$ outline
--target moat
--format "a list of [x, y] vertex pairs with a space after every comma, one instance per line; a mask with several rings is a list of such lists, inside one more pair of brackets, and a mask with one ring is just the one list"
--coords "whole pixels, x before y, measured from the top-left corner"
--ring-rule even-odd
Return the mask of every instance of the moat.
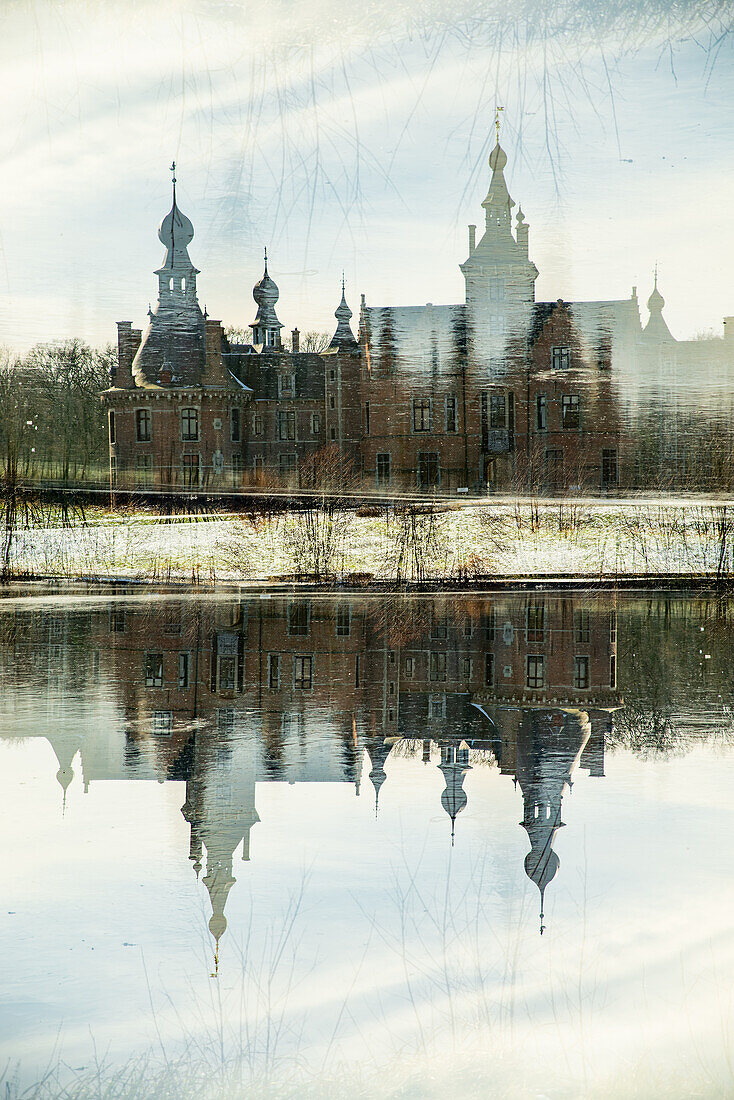
[[731, 665], [734, 600], [719, 595], [537, 591], [455, 595], [302, 595], [64, 594], [10, 588], [0, 602], [0, 814], [7, 853], [0, 942], [0, 1062], [9, 1095], [282, 1096], [463, 1096], [724, 1095], [733, 1088], [728, 1037], [734, 991], [734, 858], [727, 840], [734, 825], [734, 676]]

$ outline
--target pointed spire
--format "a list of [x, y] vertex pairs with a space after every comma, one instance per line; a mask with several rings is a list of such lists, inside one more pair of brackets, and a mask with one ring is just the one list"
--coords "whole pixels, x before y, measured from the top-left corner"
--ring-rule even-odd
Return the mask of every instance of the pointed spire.
[[648, 322], [643, 331], [644, 336], [648, 339], [671, 343], [674, 339], [662, 314], [665, 304], [665, 300], [658, 288], [658, 266], [657, 261], [654, 268], [654, 286], [651, 294], [647, 301], [647, 305], [650, 315]]
[[511, 213], [515, 203], [509, 194], [504, 175], [504, 169], [507, 163], [507, 156], [498, 141], [489, 156], [489, 166], [492, 171], [492, 177], [487, 195], [481, 206], [485, 209], [486, 223], [486, 230], [505, 236], [511, 236]]
[[341, 301], [334, 314], [337, 321], [337, 327], [329, 347], [338, 349], [356, 347], [357, 343], [351, 329], [350, 322], [353, 314], [346, 301], [345, 292], [345, 279], [344, 272], [342, 272], [341, 289]]

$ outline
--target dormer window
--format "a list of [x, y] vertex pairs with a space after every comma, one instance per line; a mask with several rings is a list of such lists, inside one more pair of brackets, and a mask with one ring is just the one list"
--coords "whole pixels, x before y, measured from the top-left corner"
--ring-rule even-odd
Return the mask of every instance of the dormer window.
[[554, 370], [570, 369], [570, 348], [567, 346], [554, 346], [551, 350], [551, 368]]
[[278, 376], [279, 388], [279, 396], [283, 398], [293, 398], [295, 395], [295, 375], [291, 373], [287, 374], [282, 374]]

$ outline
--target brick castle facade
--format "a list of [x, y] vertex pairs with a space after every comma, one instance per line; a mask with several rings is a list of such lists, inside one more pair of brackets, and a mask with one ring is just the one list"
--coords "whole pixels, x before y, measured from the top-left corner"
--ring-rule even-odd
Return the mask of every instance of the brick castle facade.
[[[647, 431], [644, 413], [659, 400], [666, 428], [684, 414], [668, 397], [678, 377], [694, 387], [698, 371], [723, 379], [734, 365], [734, 318], [727, 318], [724, 340], [675, 342], [662, 316], [663, 302], [656, 283], [648, 304], [651, 319], [643, 330], [635, 287], [629, 299], [599, 302], [535, 302], [536, 267], [529, 257], [529, 226], [508, 191], [504, 173], [507, 157], [498, 142], [490, 156], [491, 182], [484, 202], [485, 226], [481, 239], [469, 226], [469, 257], [460, 266], [467, 290], [463, 304], [372, 308], [362, 298], [356, 338], [343, 287], [330, 346], [320, 352], [300, 351], [298, 329], [286, 348], [277, 311], [279, 292], [265, 261], [264, 274], [252, 291], [256, 306], [251, 343], [229, 340], [221, 322], [203, 315], [197, 300], [196, 270], [187, 252], [195, 230], [177, 205], [174, 175], [172, 208], [157, 231], [167, 253], [158, 274], [158, 301], [144, 333], [129, 322], [118, 322], [118, 365], [110, 388], [102, 395], [109, 422], [111, 484], [123, 488], [204, 489], [346, 487], [376, 492], [613, 491], [644, 481], [635, 452], [635, 432]], [[664, 460], [673, 432], [661, 432], [660, 461]]]

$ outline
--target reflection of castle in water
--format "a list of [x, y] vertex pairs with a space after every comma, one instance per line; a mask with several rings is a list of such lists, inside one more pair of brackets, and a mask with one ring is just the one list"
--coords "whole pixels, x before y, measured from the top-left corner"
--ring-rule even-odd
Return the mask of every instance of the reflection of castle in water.
[[[464, 784], [473, 759], [489, 759], [521, 786], [524, 825], [530, 842], [524, 870], [540, 890], [541, 900], [560, 863], [552, 845], [561, 821], [561, 800], [577, 766], [604, 775], [604, 738], [620, 700], [616, 688], [616, 610], [607, 602], [567, 595], [511, 595], [457, 601], [428, 598], [402, 601], [265, 599], [129, 603], [117, 598], [91, 613], [23, 613], [4, 634], [2, 683], [14, 687], [40, 679], [48, 684], [49, 728], [24, 730], [21, 715], [14, 734], [41, 734], [50, 740], [59, 761], [58, 779], [66, 795], [79, 752], [85, 790], [94, 781], [130, 778], [183, 781], [187, 788], [182, 813], [190, 828], [190, 857], [197, 878], [205, 863], [204, 884], [211, 900], [210, 930], [217, 943], [226, 928], [225, 905], [235, 880], [234, 858], [249, 859], [250, 831], [257, 822], [256, 783], [272, 781], [352, 783], [358, 793], [365, 749], [377, 808], [389, 755], [398, 744], [419, 750], [424, 762], [439, 752], [444, 784], [440, 803], [450, 819], [452, 841], [458, 814], [468, 805]], [[84, 721], [80, 713], [96, 680], [111, 717], [123, 713], [123, 722]]]

